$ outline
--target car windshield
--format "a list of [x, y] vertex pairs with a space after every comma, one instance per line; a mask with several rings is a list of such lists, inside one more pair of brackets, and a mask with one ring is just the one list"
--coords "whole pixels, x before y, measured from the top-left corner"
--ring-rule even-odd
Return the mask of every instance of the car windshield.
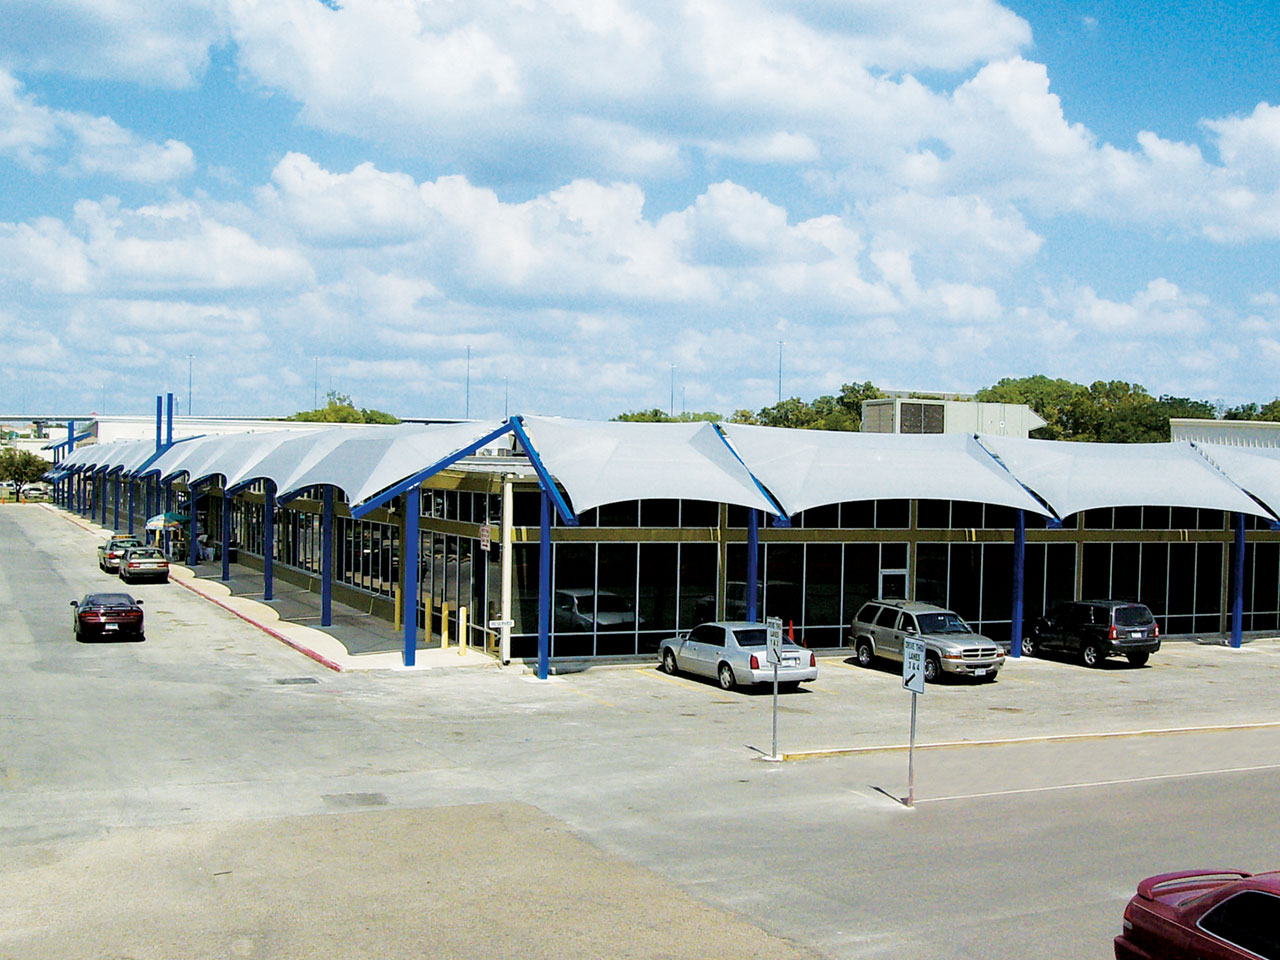
[[767, 643], [766, 630], [762, 628], [735, 629], [734, 634], [739, 647], [759, 646], [763, 646]]
[[109, 607], [128, 607], [133, 605], [133, 599], [127, 594], [100, 594], [86, 596], [80, 606]]
[[956, 614], [949, 612], [941, 613], [925, 613], [917, 614], [917, 618], [921, 632], [925, 634], [968, 634], [973, 632], [969, 626]]
[[1153, 617], [1151, 611], [1144, 605], [1126, 605], [1115, 609], [1115, 623], [1119, 626], [1135, 626], [1151, 624]]

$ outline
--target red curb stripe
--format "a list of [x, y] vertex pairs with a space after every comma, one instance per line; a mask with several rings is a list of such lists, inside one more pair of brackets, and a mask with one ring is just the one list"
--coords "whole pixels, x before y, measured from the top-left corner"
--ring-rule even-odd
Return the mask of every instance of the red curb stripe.
[[322, 665], [336, 672], [345, 672], [340, 664], [270, 628], [224, 603], [218, 599], [198, 589], [181, 578], [170, 578], [176, 583], [255, 627], [289, 647]]

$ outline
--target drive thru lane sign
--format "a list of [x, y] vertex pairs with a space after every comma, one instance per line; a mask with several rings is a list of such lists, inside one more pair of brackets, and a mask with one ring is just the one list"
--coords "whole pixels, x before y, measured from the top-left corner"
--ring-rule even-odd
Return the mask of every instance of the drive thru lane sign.
[[776, 665], [781, 663], [782, 635], [782, 622], [780, 618], [769, 618], [766, 623], [767, 637], [767, 657], [766, 662]]
[[924, 694], [925, 643], [921, 640], [904, 636], [903, 643], [903, 688], [918, 694]]

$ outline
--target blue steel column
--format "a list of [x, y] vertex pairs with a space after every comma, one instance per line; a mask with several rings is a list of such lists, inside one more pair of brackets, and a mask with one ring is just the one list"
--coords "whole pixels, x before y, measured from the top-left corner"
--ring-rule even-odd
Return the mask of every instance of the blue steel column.
[[746, 621], [751, 622], [758, 622], [758, 579], [759, 511], [750, 508], [748, 516], [747, 567], [745, 588], [746, 610]]
[[230, 580], [230, 560], [231, 522], [231, 498], [224, 488], [222, 500], [222, 520], [221, 525], [222, 539], [221, 550], [222, 568], [221, 579], [225, 582]]
[[104, 473], [100, 475], [101, 509], [101, 524], [106, 528], [108, 519], [108, 498], [107, 494], [108, 486], [108, 480], [106, 474]]
[[267, 479], [264, 483], [263, 561], [264, 601], [269, 601], [273, 599], [274, 529], [275, 521], [275, 484]]
[[[404, 492], [406, 514], [405, 537], [401, 547], [402, 581], [404, 586], [401, 608], [403, 627], [403, 662], [406, 667], [414, 666], [416, 661], [418, 589], [419, 585], [418, 571], [419, 561], [419, 520], [421, 509], [421, 486], [415, 486]], [[326, 488], [331, 498], [333, 488]]]
[[1244, 556], [1246, 543], [1245, 518], [1244, 513], [1233, 513], [1235, 537], [1234, 551], [1232, 559], [1233, 565], [1233, 589], [1230, 646], [1238, 649], [1242, 643]]
[[541, 497], [539, 556], [538, 652], [537, 677], [543, 680], [548, 679], [549, 669], [549, 642], [551, 595], [551, 503], [549, 495], [543, 489]]
[[155, 448], [157, 452], [161, 450], [162, 446], [163, 398], [157, 394], [156, 403], [156, 420], [155, 443]]
[[165, 443], [166, 448], [173, 445], [173, 428], [174, 406], [174, 395], [170, 392], [167, 396], [166, 431]]
[[[164, 496], [163, 500], [164, 506], [163, 512], [167, 514], [173, 511], [173, 497], [172, 482], [164, 483]], [[167, 516], [163, 522], [163, 531], [164, 551], [167, 557], [170, 555], [171, 537], [171, 530], [167, 523]]]
[[117, 532], [120, 528], [119, 522], [120, 516], [120, 478], [117, 473], [113, 481], [113, 523], [111, 529]]
[[1025, 583], [1025, 512], [1018, 509], [1015, 513], [1014, 535], [1012, 615], [1011, 634], [1011, 655], [1016, 658], [1022, 657], [1022, 641]]
[[127, 504], [128, 524], [128, 533], [132, 535], [135, 531], [135, 488], [136, 484], [133, 479], [129, 479], [127, 488], [128, 492]]
[[[321, 626], [330, 626], [332, 622], [332, 587], [334, 487], [327, 485], [323, 488], [322, 501], [321, 534]], [[402, 562], [408, 562], [402, 556]]]

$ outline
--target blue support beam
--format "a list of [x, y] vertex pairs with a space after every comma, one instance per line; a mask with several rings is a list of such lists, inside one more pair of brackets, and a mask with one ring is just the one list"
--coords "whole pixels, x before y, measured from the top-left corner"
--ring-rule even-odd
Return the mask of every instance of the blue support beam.
[[156, 403], [155, 442], [155, 449], [158, 454], [163, 449], [162, 432], [163, 410], [163, 398], [157, 394]]
[[403, 625], [403, 662], [406, 667], [415, 666], [418, 625], [417, 615], [419, 580], [419, 520], [421, 512], [421, 486], [416, 486], [404, 492], [406, 517], [404, 542], [402, 546], [402, 572], [403, 592], [401, 613]]
[[221, 579], [225, 582], [230, 581], [230, 553], [231, 531], [231, 496], [224, 491], [222, 499], [221, 530], [221, 558], [222, 564]]
[[173, 445], [174, 394], [168, 392], [167, 397], [166, 428], [165, 443], [166, 448]]
[[789, 528], [791, 524], [790, 518], [770, 493], [751, 472], [739, 455], [718, 423], [713, 423], [712, 425], [717, 434], [730, 452], [748, 474], [762, 497], [771, 505], [774, 525], [778, 527]]
[[275, 496], [276, 490], [274, 482], [267, 479], [264, 483], [263, 534], [263, 574], [264, 588], [263, 597], [264, 601], [273, 601], [273, 576], [275, 524]]
[[1246, 542], [1245, 515], [1241, 513], [1232, 513], [1235, 537], [1232, 559], [1232, 608], [1230, 646], [1234, 648], [1240, 648], [1242, 644], [1244, 560]]
[[525, 430], [521, 420], [515, 416], [508, 423], [510, 428], [516, 435], [538, 477], [541, 490], [550, 498], [563, 523], [568, 526], [579, 526], [578, 519], [560, 493], [554, 481]]
[[136, 484], [131, 479], [127, 481], [128, 485], [127, 511], [128, 517], [128, 533], [132, 535], [135, 531], [135, 488]]
[[105, 472], [99, 474], [99, 481], [101, 493], [101, 523], [105, 528], [108, 524], [108, 479]]
[[121, 499], [120, 478], [118, 474], [112, 478], [113, 494], [113, 521], [111, 529], [118, 532], [120, 528], [120, 503]]
[[746, 618], [749, 622], [759, 622], [758, 599], [759, 582], [758, 565], [759, 541], [759, 511], [750, 508], [748, 516], [747, 568], [745, 588]]
[[200, 547], [197, 539], [198, 535], [197, 512], [198, 493], [194, 487], [189, 489], [188, 500], [188, 564], [194, 566], [202, 559], [200, 553]]
[[[332, 592], [334, 488], [330, 485], [323, 486], [321, 522], [321, 614], [320, 626], [327, 627], [332, 625]], [[416, 536], [413, 543], [416, 549]]]
[[1026, 535], [1025, 513], [1022, 509], [1015, 511], [1014, 534], [1012, 616], [1011, 633], [1011, 655], [1015, 658], [1020, 658], [1022, 654], [1023, 622], [1025, 586], [1025, 551]]
[[551, 612], [551, 516], [552, 500], [544, 488], [541, 494], [539, 556], [538, 654], [537, 671], [538, 679], [547, 680], [549, 672], [549, 639]]

